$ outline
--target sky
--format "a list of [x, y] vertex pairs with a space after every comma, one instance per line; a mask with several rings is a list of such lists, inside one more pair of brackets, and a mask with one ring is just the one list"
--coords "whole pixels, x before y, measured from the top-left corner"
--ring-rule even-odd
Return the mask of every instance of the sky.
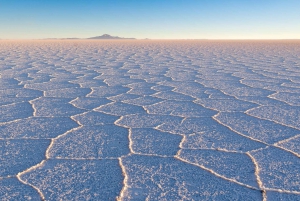
[[126, 37], [160, 39], [300, 39], [300, 0], [0, 0], [0, 39], [29, 39], [52, 38], [66, 38], [75, 37], [84, 38], [108, 34], [115, 36]]

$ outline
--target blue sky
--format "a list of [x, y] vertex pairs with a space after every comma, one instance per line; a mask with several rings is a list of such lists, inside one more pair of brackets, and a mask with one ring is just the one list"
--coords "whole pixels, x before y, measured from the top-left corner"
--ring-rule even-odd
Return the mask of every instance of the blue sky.
[[100, 35], [105, 33], [117, 36], [141, 38], [166, 39], [300, 39], [300, 0], [150, 0], [55, 0], [0, 0], [0, 38], [7, 39], [21, 39], [78, 37], [82, 38]]

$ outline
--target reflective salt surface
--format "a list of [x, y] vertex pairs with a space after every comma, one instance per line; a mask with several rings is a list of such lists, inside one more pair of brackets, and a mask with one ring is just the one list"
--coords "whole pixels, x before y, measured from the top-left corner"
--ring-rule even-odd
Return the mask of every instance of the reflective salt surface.
[[119, 41], [42, 41], [0, 41], [0, 200], [187, 200], [300, 200], [300, 43], [295, 41]]

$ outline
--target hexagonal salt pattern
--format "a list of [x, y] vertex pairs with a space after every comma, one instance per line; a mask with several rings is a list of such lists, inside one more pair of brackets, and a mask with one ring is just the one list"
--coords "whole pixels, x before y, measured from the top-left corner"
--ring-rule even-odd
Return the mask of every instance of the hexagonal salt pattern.
[[42, 41], [23, 41], [15, 42], [1, 40], [0, 45], [0, 200], [134, 200], [261, 200], [265, 201], [300, 200], [300, 174], [299, 170], [300, 144], [300, 46], [298, 42], [280, 41], [275, 42], [169, 41], [138, 40], [134, 41], [75, 41]]

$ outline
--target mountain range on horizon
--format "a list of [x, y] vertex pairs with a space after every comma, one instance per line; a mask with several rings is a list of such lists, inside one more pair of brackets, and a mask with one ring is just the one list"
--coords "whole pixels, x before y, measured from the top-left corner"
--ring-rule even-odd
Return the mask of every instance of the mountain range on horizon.
[[50, 40], [48, 39], [55, 40], [69, 40], [84, 39], [90, 39], [88, 40], [97, 39], [119, 39], [117, 40], [121, 39], [125, 39], [129, 40], [128, 39], [134, 40], [137, 38], [127, 38], [116, 36], [112, 36], [108, 34], [104, 34], [100, 36], [91, 37], [87, 38], [74, 38], [76, 37], [68, 38], [45, 38], [42, 40]]
[[91, 37], [86, 39], [137, 39], [135, 38], [127, 38], [115, 36], [112, 36], [108, 34], [104, 34], [100, 36]]

